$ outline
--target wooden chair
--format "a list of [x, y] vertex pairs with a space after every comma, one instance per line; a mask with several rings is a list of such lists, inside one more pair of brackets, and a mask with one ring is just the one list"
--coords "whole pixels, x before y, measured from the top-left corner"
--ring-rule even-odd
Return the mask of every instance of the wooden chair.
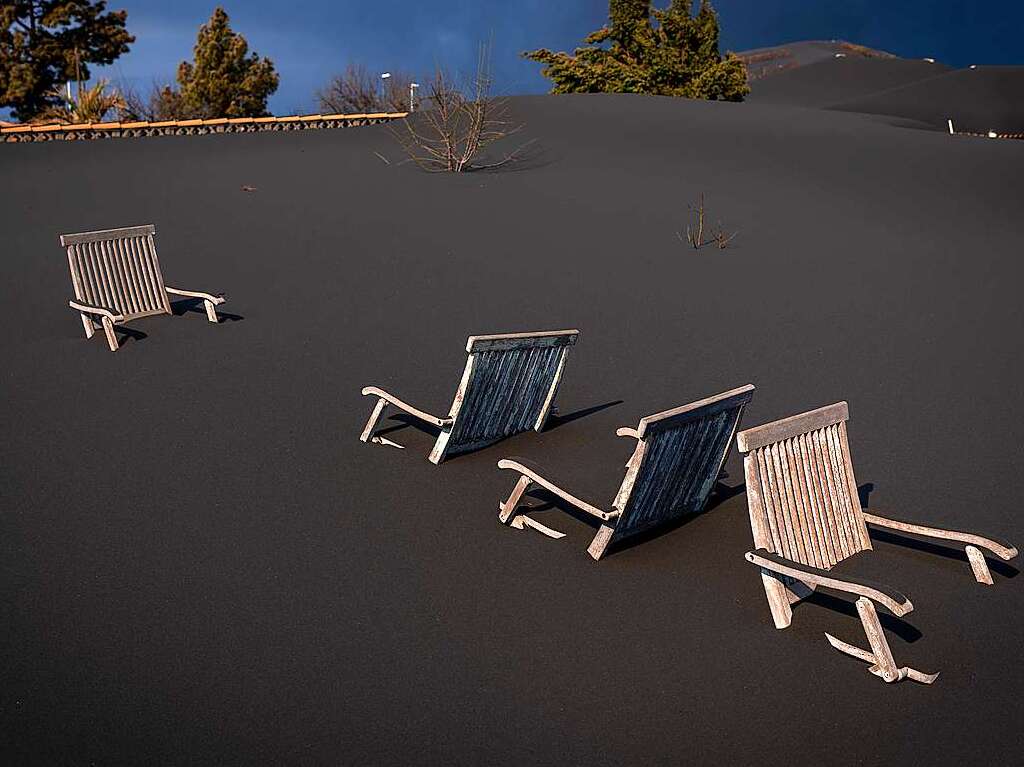
[[1017, 556], [1017, 549], [974, 534], [944, 530], [886, 518], [861, 510], [847, 437], [848, 403], [842, 402], [740, 432], [736, 440], [744, 459], [749, 516], [756, 550], [746, 554], [746, 560], [759, 567], [774, 624], [780, 630], [791, 625], [792, 604], [806, 597], [819, 585], [858, 596], [856, 605], [871, 651], [852, 646], [826, 633], [829, 643], [840, 651], [871, 664], [869, 671], [890, 683], [907, 678], [930, 685], [938, 675], [897, 666], [878, 619], [875, 602], [900, 617], [914, 609], [909, 599], [897, 590], [869, 581], [829, 573], [833, 566], [859, 552], [872, 550], [868, 525], [963, 544], [976, 580], [987, 585], [993, 582], [981, 548], [1007, 560]]
[[696, 402], [642, 418], [636, 428], [619, 428], [615, 434], [637, 440], [634, 453], [626, 465], [627, 471], [608, 512], [576, 497], [545, 476], [546, 472], [530, 461], [516, 457], [500, 460], [497, 467], [516, 471], [520, 476], [507, 500], [500, 504], [499, 521], [520, 529], [531, 527], [552, 537], [563, 537], [559, 533], [515, 512], [524, 494], [534, 485], [541, 487], [577, 509], [598, 519], [602, 523], [587, 551], [597, 561], [613, 543], [682, 517], [702, 511], [722, 469], [744, 408], [753, 397], [754, 385], [747, 385]]
[[168, 294], [203, 299], [209, 321], [216, 323], [218, 319], [214, 306], [224, 303], [225, 295], [179, 289], [165, 286], [154, 242], [155, 226], [148, 225], [134, 227], [61, 235], [60, 242], [67, 252], [75, 299], [69, 302], [70, 307], [79, 311], [87, 339], [95, 333], [94, 318], [99, 318], [112, 352], [118, 350], [118, 342], [114, 332], [114, 324], [152, 315], [172, 314]]
[[540, 432], [553, 408], [553, 403], [569, 350], [578, 340], [579, 330], [572, 330], [469, 336], [466, 349], [469, 354], [462, 378], [447, 417], [441, 418], [409, 405], [381, 388], [370, 386], [362, 389], [363, 396], [376, 396], [378, 400], [360, 436], [361, 441], [403, 447], [389, 439], [372, 435], [387, 405], [392, 405], [412, 416], [441, 429], [428, 460], [438, 465], [447, 455], [468, 452], [529, 429]]

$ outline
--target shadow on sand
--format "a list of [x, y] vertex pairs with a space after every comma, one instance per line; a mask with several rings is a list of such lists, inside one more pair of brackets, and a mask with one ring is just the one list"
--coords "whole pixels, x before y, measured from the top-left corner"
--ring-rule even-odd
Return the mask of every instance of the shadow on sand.
[[[386, 436], [412, 428], [435, 439], [440, 433], [440, 429], [424, 422], [408, 414], [399, 412], [389, 416], [388, 421], [396, 424], [376, 429], [374, 433], [377, 436]], [[551, 415], [543, 431], [548, 431], [622, 403], [622, 399], [585, 408], [563, 415]], [[446, 462], [470, 453], [454, 453], [445, 457]], [[497, 440], [489, 445], [478, 449], [485, 449], [503, 440]]]
[[[860, 620], [855, 603], [846, 599], [817, 590], [793, 606], [794, 614], [801, 603], [810, 603]], [[882, 611], [878, 610], [877, 612], [880, 624], [907, 643], [914, 643], [923, 636], [919, 630], [902, 619]]]
[[115, 334], [118, 334], [118, 342], [119, 346], [123, 346], [128, 340], [139, 341], [148, 338], [148, 334], [142, 331], [124, 326], [118, 325], [114, 325]]
[[[608, 548], [601, 559], [605, 559], [683, 527], [713, 510], [727, 500], [744, 492], [745, 484], [730, 487], [719, 480], [713, 489], [704, 508], [700, 511], [662, 523], [617, 542]], [[562, 512], [596, 531], [603, 524], [600, 520], [572, 506], [543, 488], [535, 488], [524, 495], [524, 499], [520, 502], [519, 509], [522, 513], [550, 511], [556, 509]], [[611, 503], [594, 503], [599, 508], [605, 507], [611, 508]], [[529, 504], [527, 499], [535, 499], [542, 502], [535, 504]], [[723, 472], [722, 477], [729, 476]]]
[[[948, 545], [916, 537], [911, 533], [904, 533], [899, 531], [875, 528], [869, 528], [871, 540], [909, 548], [914, 550], [970, 564], [965, 550], [952, 542]], [[991, 570], [1008, 579], [1016, 577], [1019, 573], [1019, 569], [988, 553], [986, 560]], [[862, 509], [869, 512], [869, 496], [876, 486], [869, 481], [858, 487], [858, 495]]]
[[[197, 313], [206, 316], [205, 308], [203, 305], [203, 299], [197, 298], [189, 298], [175, 301], [170, 304], [172, 314], [175, 316], [182, 316], [188, 313]], [[243, 316], [222, 311], [218, 307], [217, 314], [221, 322], [233, 322], [245, 320]]]

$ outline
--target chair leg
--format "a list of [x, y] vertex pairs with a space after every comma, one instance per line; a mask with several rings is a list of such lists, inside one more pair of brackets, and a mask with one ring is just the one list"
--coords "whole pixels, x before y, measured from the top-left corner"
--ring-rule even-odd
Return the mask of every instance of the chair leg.
[[210, 300], [204, 300], [205, 307], [208, 319], [212, 323], [218, 323], [218, 317], [216, 313], [215, 305]]
[[593, 559], [597, 561], [602, 558], [612, 540], [614, 528], [606, 524], [602, 524], [588, 548], [588, 552]]
[[509, 496], [504, 503], [499, 503], [499, 521], [503, 524], [508, 524], [511, 519], [523, 495], [529, 487], [531, 480], [525, 476], [521, 476]]
[[108, 317], [104, 316], [101, 320], [102, 324], [110, 350], [113, 352], [117, 351], [119, 347], [117, 339], [114, 330], [113, 322]]
[[442, 428], [428, 457], [428, 461], [438, 466], [444, 459], [447, 453], [447, 448], [451, 435], [451, 425]]
[[780, 577], [766, 570], [762, 569], [761, 575], [767, 599], [776, 629], [783, 629], [790, 626], [792, 619], [790, 592]]
[[989, 568], [981, 551], [976, 547], [968, 544], [965, 548], [975, 579], [980, 583], [988, 585], [993, 585], [993, 580]]
[[368, 442], [387, 404], [387, 400], [379, 398], [360, 436], [360, 440], [364, 442]]
[[866, 596], [857, 599], [856, 606], [872, 652], [867, 651], [846, 643], [827, 633], [826, 638], [835, 649], [871, 664], [868, 670], [888, 683], [893, 683], [908, 678], [923, 684], [933, 684], [939, 673], [927, 674], [908, 667], [897, 667], [889, 645], [882, 628], [874, 605]]
[[95, 327], [91, 317], [81, 312], [80, 317], [85, 330], [86, 339], [91, 339], [95, 333]]

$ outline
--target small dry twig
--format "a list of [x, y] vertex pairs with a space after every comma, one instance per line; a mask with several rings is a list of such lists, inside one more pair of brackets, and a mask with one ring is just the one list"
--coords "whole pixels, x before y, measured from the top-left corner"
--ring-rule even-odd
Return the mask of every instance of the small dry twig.
[[[686, 232], [686, 241], [696, 250], [714, 242], [720, 250], [726, 249], [731, 241], [739, 234], [738, 230], [728, 233], [719, 220], [715, 230], [710, 233], [710, 239], [705, 239], [705, 214], [704, 195], [703, 191], [700, 195], [697, 207], [689, 206], [694, 216], [693, 226], [687, 223]], [[682, 236], [677, 233], [677, 237], [682, 240]]]

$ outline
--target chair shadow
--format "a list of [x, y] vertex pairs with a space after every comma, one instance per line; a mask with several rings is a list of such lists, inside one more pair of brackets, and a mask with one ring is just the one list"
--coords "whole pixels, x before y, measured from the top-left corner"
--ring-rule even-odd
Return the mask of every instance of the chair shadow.
[[874, 491], [875, 487], [874, 483], [868, 482], [860, 485], [857, 489], [859, 501], [862, 509], [867, 508], [869, 505], [870, 494]]
[[[173, 316], [182, 316], [188, 313], [197, 313], [206, 316], [206, 311], [201, 298], [188, 298], [180, 300], [174, 301], [170, 305]], [[233, 322], [245, 320], [244, 316], [221, 311], [218, 307], [217, 314], [220, 321]]]
[[[970, 564], [965, 550], [918, 539], [908, 533], [872, 528], [869, 533], [872, 540], [902, 546], [926, 553]], [[1016, 578], [1020, 571], [1015, 567], [1002, 560], [989, 555], [985, 557], [990, 570], [1008, 579]]]
[[437, 427], [422, 421], [408, 414], [399, 412], [389, 416], [388, 421], [398, 422], [395, 425], [381, 428], [377, 428], [374, 432], [374, 436], [384, 436], [410, 428], [414, 429], [428, 435], [435, 440], [440, 433], [440, 429]]
[[118, 340], [118, 345], [123, 346], [126, 341], [130, 340], [139, 341], [148, 338], [148, 334], [142, 331], [124, 326], [118, 325], [114, 325], [114, 331], [122, 336]]
[[[926, 553], [970, 564], [969, 559], [963, 549], [926, 540], [916, 537], [911, 533], [872, 527], [869, 534], [873, 540], [909, 548]], [[991, 570], [1008, 579], [1016, 577], [1020, 571], [1015, 567], [988, 554], [985, 558]], [[869, 512], [869, 496], [875, 488], [874, 483], [868, 482], [858, 486], [858, 495], [862, 509]]]
[[[387, 420], [396, 424], [377, 428], [374, 432], [375, 436], [385, 436], [411, 428], [430, 436], [434, 440], [440, 433], [440, 428], [424, 422], [406, 413], [398, 412], [389, 416]], [[593, 406], [575, 411], [566, 415], [553, 415], [549, 417], [544, 431], [548, 431], [575, 420], [580, 419], [605, 409], [622, 403], [622, 399], [599, 405]], [[496, 440], [491, 443], [468, 452], [451, 453], [445, 456], [445, 462], [486, 449], [503, 440]]]
[[[607, 549], [602, 558], [605, 559], [683, 527], [708, 513], [729, 499], [745, 491], [745, 484], [730, 487], [719, 480], [713, 489], [703, 509], [699, 511], [661, 523], [615, 543]], [[557, 509], [579, 522], [596, 530], [602, 525], [601, 521], [569, 504], [559, 497], [543, 488], [535, 488], [524, 494], [524, 501], [529, 498], [540, 500], [541, 504], [531, 504], [521, 501], [518, 510], [525, 512], [540, 512]]]
[[553, 413], [548, 419], [544, 431], [550, 431], [576, 420], [583, 418], [606, 409], [622, 404], [624, 400], [616, 400], [601, 404], [592, 406], [574, 411], [567, 414]]
[[[817, 591], [800, 601], [810, 603], [839, 613], [859, 619], [859, 615], [854, 603], [838, 597]], [[913, 643], [920, 639], [923, 635], [916, 627], [897, 617], [880, 610], [877, 612], [879, 621], [883, 627], [908, 643]], [[799, 602], [793, 608], [798, 608]]]

